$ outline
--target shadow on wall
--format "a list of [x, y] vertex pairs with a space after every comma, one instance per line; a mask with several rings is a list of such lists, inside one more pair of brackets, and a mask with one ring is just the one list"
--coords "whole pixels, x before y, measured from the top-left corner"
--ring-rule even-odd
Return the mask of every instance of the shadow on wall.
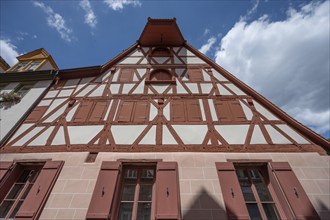
[[330, 203], [330, 195], [329, 197], [328, 195], [327, 200], [328, 205], [326, 205], [324, 201], [318, 199], [317, 201], [317, 205], [316, 209], [319, 215], [322, 220], [329, 220], [330, 218], [330, 207], [329, 209]]
[[194, 200], [189, 202], [189, 204], [187, 208], [182, 209], [182, 212], [183, 220], [213, 220], [218, 219], [216, 220], [222, 219], [226, 220], [227, 218], [224, 206], [220, 203], [220, 199], [221, 195], [215, 195], [220, 197], [219, 198], [215, 198], [215, 196], [209, 194], [205, 189], [206, 188], [202, 188], [198, 195], [195, 195]]

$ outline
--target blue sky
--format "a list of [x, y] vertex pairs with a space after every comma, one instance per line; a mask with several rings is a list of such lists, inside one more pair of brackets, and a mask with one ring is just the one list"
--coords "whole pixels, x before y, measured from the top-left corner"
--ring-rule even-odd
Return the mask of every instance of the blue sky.
[[329, 75], [329, 1], [281, 1], [277, 0], [195, 1], [131, 1], [127, 0], [115, 1], [109, 0], [87, 1], [31, 1], [1, 0], [0, 52], [2, 57], [6, 59], [8, 63], [13, 64], [16, 56], [42, 47], [48, 51], [61, 69], [98, 65], [104, 64], [134, 43], [139, 37], [146, 23], [148, 17], [157, 18], [171, 18], [175, 17], [183, 35], [188, 42], [266, 97], [292, 116], [326, 138], [330, 138]]

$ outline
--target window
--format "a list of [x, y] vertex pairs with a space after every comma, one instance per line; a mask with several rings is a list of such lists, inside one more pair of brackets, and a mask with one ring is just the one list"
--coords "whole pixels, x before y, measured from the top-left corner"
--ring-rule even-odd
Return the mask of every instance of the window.
[[290, 166], [287, 162], [254, 162], [220, 162], [216, 163], [219, 180], [225, 203], [228, 219], [269, 219], [273, 220], [278, 219], [319, 219], [315, 210]]
[[150, 105], [148, 101], [121, 101], [120, 105], [119, 106], [116, 118], [116, 121], [121, 122], [145, 122], [149, 121], [149, 113]]
[[174, 100], [172, 101], [171, 102], [171, 121], [176, 122], [198, 122], [202, 121], [201, 111], [200, 109], [199, 100]]
[[240, 122], [245, 121], [247, 120], [245, 116], [244, 112], [240, 103], [238, 100], [215, 100], [214, 103], [215, 108], [218, 119], [221, 122]]
[[122, 69], [119, 75], [118, 81], [121, 82], [131, 82], [133, 79], [134, 73], [134, 69]]
[[22, 168], [22, 170], [20, 174], [13, 184], [12, 188], [11, 188], [2, 202], [0, 206], [0, 218], [4, 218], [5, 219], [10, 218], [14, 218], [17, 212], [21, 206], [40, 172], [41, 168], [41, 166], [27, 166]]
[[151, 215], [153, 188], [155, 177], [155, 167], [139, 167], [129, 166], [124, 168], [124, 176], [122, 182], [122, 187], [118, 218], [122, 220], [139, 219], [150, 219]]
[[0, 162], [1, 171], [0, 180], [0, 186], [1, 190], [0, 195], [0, 219], [18, 219], [22, 218], [27, 219], [38, 219], [39, 215], [41, 214], [42, 208], [45, 204], [60, 171], [63, 166], [63, 161], [48, 161], [46, 162], [24, 162], [20, 163]]
[[110, 219], [117, 219], [121, 220], [132, 219], [146, 220], [155, 219], [181, 219], [180, 209], [180, 205], [178, 173], [178, 167], [176, 162], [147, 161], [138, 161], [119, 161], [115, 162], [105, 161], [102, 164], [87, 213], [86, 220], [97, 219], [103, 220]]
[[29, 62], [21, 62], [23, 63], [18, 63], [11, 71], [10, 69], [11, 72], [23, 70], [24, 68]]
[[15, 89], [14, 91], [22, 98], [32, 89], [30, 88], [33, 88], [36, 82], [23, 82], [25, 83], [20, 83]]
[[200, 69], [188, 69], [188, 74], [190, 81], [196, 82], [200, 82], [203, 81], [203, 77], [202, 70]]
[[265, 181], [265, 177], [267, 177], [267, 173], [265, 171], [263, 167], [248, 167], [250, 166], [244, 167], [236, 167], [236, 173], [238, 178], [245, 202], [247, 208], [251, 219], [280, 219], [275, 203], [268, 189], [268, 187]]
[[75, 114], [73, 118], [73, 122], [77, 122], [81, 123], [86, 122], [98, 122], [102, 121], [105, 116], [106, 110], [108, 106], [108, 102], [106, 101], [97, 101], [87, 100], [83, 100], [80, 105]]
[[30, 70], [34, 70], [40, 65], [42, 61], [40, 59], [39, 61], [35, 61], [31, 63], [25, 68], [27, 71]]
[[155, 47], [157, 48], [153, 49], [151, 54], [153, 55], [151, 56], [158, 57], [167, 57], [171, 56], [171, 53], [169, 49], [165, 47]]
[[166, 83], [170, 83], [175, 84], [175, 82], [176, 82], [174, 77], [168, 70], [162, 69], [157, 69], [153, 71], [149, 74], [148, 80], [147, 78], [146, 83], [159, 83], [163, 84]]

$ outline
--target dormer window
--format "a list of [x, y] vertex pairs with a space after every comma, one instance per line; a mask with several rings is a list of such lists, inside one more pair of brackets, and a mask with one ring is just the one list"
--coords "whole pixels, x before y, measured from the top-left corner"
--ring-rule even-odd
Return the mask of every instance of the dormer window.
[[19, 71], [24, 69], [24, 67], [29, 63], [27, 62], [23, 62], [18, 64], [10, 71]]
[[175, 83], [175, 78], [168, 70], [164, 69], [155, 69], [157, 70], [153, 70], [149, 75], [148, 80], [146, 80], [146, 83]]
[[34, 70], [40, 65], [41, 61], [40, 59], [39, 61], [35, 61], [31, 63], [25, 68], [27, 71], [32, 70]]
[[151, 53], [152, 56], [155, 57], [167, 57], [171, 56], [171, 51], [166, 47], [157, 47], [153, 49]]

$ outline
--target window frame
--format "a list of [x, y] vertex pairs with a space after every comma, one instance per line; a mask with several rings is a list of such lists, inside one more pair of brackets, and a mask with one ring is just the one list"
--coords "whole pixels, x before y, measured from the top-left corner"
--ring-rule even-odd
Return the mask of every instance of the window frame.
[[[40, 160], [34, 160], [30, 161], [26, 160], [21, 160], [23, 161], [7, 162], [0, 161], [1, 174], [0, 185], [1, 190], [0, 193], [0, 203], [2, 204], [6, 197], [10, 194], [13, 187], [15, 183], [23, 172], [27, 167], [33, 167], [38, 166], [40, 167], [38, 176], [36, 177], [34, 182], [32, 186], [26, 194], [24, 200], [19, 208], [16, 213], [14, 218], [17, 219], [34, 220], [38, 219], [49, 196], [64, 165], [64, 161]], [[22, 190], [19, 195], [20, 199], [23, 194]], [[9, 209], [13, 211], [13, 206]], [[15, 203], [18, 204], [17, 200]]]
[[[153, 71], [149, 72], [145, 81], [146, 84], [176, 84], [176, 82], [174, 74], [170, 73], [172, 72], [166, 69], [161, 69], [161, 68], [159, 69], [154, 69]], [[157, 79], [157, 80], [152, 79], [153, 75], [154, 75], [161, 72], [164, 73], [168, 75], [170, 79], [164, 79], [166, 80], [161, 79]]]
[[[241, 168], [245, 166], [250, 167], [263, 167], [268, 176], [265, 181], [269, 181], [267, 187], [276, 205], [278, 213], [280, 219], [309, 219], [318, 220], [320, 219], [314, 207], [310, 201], [299, 181], [295, 175], [288, 162], [272, 162], [272, 160], [234, 160], [228, 159], [227, 162], [215, 162], [218, 175], [218, 178], [225, 204], [228, 219], [250, 219], [250, 218], [243, 194], [236, 171], [237, 167]], [[295, 195], [295, 189], [297, 190]]]
[[134, 160], [124, 159], [120, 159], [116, 161], [103, 161], [100, 169], [86, 216], [86, 220], [93, 220], [97, 219], [101, 220], [116, 219], [118, 218], [122, 188], [123, 186], [123, 167], [131, 167], [129, 166], [138, 167], [153, 167], [155, 170], [154, 184], [153, 185], [154, 189], [152, 197], [152, 206], [151, 219], [165, 219], [182, 220], [181, 215], [179, 181], [178, 166], [177, 162], [164, 162], [160, 159], [140, 159]]

